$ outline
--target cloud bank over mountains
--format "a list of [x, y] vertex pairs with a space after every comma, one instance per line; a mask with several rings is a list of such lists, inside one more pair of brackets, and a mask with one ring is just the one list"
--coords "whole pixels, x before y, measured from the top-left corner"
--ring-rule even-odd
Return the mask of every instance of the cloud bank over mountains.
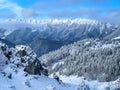
[[[39, 19], [54, 18], [52, 19], [57, 18], [61, 19], [68, 18], [86, 18], [99, 20], [101, 21], [115, 23], [120, 24], [120, 9], [119, 0], [116, 0], [116, 3], [114, 0], [103, 0], [105, 1], [99, 0], [58, 0], [60, 1], [52, 0], [45, 0], [47, 1], [41, 0], [7, 0], [0, 0], [0, 15], [1, 19], [14, 18], [35, 18]], [[112, 2], [114, 1], [114, 3]]]

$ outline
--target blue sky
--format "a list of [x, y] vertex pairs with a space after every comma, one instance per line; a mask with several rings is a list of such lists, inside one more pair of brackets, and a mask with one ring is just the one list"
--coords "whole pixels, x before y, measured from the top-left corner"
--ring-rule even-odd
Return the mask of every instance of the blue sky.
[[120, 0], [0, 0], [0, 17], [1, 19], [14, 18], [31, 18], [42, 19], [57, 18], [61, 19], [68, 18], [83, 18], [94, 19], [106, 22], [117, 23], [119, 23], [120, 25]]

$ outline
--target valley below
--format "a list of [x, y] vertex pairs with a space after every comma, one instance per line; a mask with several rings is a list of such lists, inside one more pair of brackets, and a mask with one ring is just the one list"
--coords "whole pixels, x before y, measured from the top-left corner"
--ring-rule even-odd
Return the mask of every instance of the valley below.
[[76, 18], [78, 19], [65, 19], [61, 20], [57, 19], [43, 20], [28, 20], [20, 19], [22, 20], [15, 19], [3, 21], [0, 21], [0, 90], [120, 90], [120, 25], [118, 24], [103, 23], [95, 20]]

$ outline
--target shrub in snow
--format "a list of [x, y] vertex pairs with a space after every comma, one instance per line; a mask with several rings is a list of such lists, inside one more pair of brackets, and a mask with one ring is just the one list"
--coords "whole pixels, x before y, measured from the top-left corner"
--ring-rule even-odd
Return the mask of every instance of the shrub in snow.
[[105, 87], [105, 90], [110, 90], [110, 87]]
[[86, 85], [84, 81], [82, 81], [77, 88], [77, 90], [90, 90], [89, 86], [87, 84]]
[[62, 80], [60, 80], [59, 76], [54, 73], [53, 76], [53, 78], [59, 82], [61, 85]]
[[120, 79], [118, 79], [115, 83], [115, 90], [120, 90]]
[[105, 90], [111, 90], [110, 87], [109, 83], [104, 86]]
[[15, 89], [17, 88], [15, 86], [11, 86], [8, 88]]
[[1, 72], [3, 76], [6, 76], [7, 73], [3, 71]]
[[27, 80], [26, 79], [25, 84], [26, 86], [31, 87], [31, 85], [29, 81]]
[[48, 71], [46, 68], [43, 68], [43, 70], [41, 70], [42, 74], [47, 75], [45, 76], [49, 76]]
[[10, 73], [9, 75], [8, 73], [8, 78], [11, 79], [12, 79], [12, 73]]

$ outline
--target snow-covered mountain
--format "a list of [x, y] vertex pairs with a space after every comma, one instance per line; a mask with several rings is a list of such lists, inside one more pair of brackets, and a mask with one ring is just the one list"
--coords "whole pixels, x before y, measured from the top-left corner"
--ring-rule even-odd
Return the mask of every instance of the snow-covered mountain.
[[[103, 83], [96, 81], [89, 81], [85, 80], [83, 77], [69, 76], [71, 77], [61, 76], [53, 76], [56, 79], [51, 78], [52, 76], [48, 77], [47, 75], [46, 68], [38, 59], [36, 55], [28, 46], [20, 45], [19, 45], [14, 48], [10, 48], [6, 45], [0, 42], [0, 90], [105, 90], [109, 88], [111, 90], [119, 90], [120, 86], [120, 81], [119, 79], [115, 81], [111, 82], [103, 82]], [[60, 81], [59, 79], [60, 77]]]
[[[46, 20], [33, 20], [17, 19], [12, 20], [0, 21], [0, 42], [0, 57], [0, 90], [9, 90], [13, 89], [20, 90], [120, 90], [120, 32], [120, 26], [108, 23], [99, 22], [95, 20], [81, 19], [66, 19], [60, 20], [56, 19]], [[38, 59], [37, 55], [42, 57], [39, 58]], [[7, 44], [3, 44], [3, 42]]]
[[[118, 29], [118, 25], [113, 25], [109, 23], [102, 23], [94, 20], [84, 19], [66, 19], [60, 20], [56, 19], [50, 20], [27, 20], [21, 19], [19, 20], [14, 20], [4, 21], [0, 22], [1, 33], [2, 32], [3, 34], [1, 35], [7, 36], [13, 32], [13, 31], [17, 30], [21, 30], [23, 31], [21, 32], [26, 32], [26, 28], [28, 28], [31, 30], [28, 32], [34, 32], [39, 31], [39, 32], [41, 36], [39, 37], [43, 39], [47, 39], [47, 38], [51, 40], [61, 41], [65, 41], [73, 39], [75, 40], [77, 38], [86, 38], [84, 37], [88, 34], [89, 36], [87, 37], [97, 37], [104, 36], [103, 34], [107, 35], [108, 34], [114, 30]], [[71, 37], [69, 36], [73, 35], [75, 36]], [[24, 30], [25, 28], [25, 31]]]
[[44, 65], [42, 65], [40, 61], [37, 58], [36, 54], [27, 46], [19, 45], [14, 48], [10, 48], [6, 45], [0, 42], [0, 90], [67, 90], [67, 89], [71, 90], [75, 89], [76, 86], [72, 85], [73, 86], [69, 86], [69, 84], [61, 83], [54, 79], [50, 78], [47, 76], [47, 72]]
[[119, 33], [112, 35], [114, 32], [119, 32], [119, 25], [109, 24], [111, 23], [105, 23], [99, 22], [95, 20], [81, 19], [66, 19], [60, 20], [56, 19], [44, 20], [29, 20], [22, 19], [18, 20], [9, 20], [0, 22], [0, 37], [3, 38], [4, 38], [11, 42], [15, 44], [22, 44], [29, 45], [39, 56], [50, 51], [55, 50], [59, 48], [64, 45], [80, 40], [88, 38], [104, 38], [108, 39], [109, 37], [113, 38], [115, 36], [116, 38], [119, 34]]

